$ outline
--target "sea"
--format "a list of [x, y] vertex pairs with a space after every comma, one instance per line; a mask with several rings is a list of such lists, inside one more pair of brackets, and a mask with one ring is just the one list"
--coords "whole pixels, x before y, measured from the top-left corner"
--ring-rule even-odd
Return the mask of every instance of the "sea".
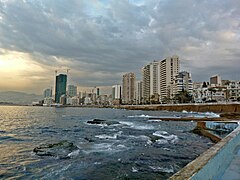
[[209, 139], [198, 135], [191, 132], [197, 124], [193, 122], [167, 121], [161, 121], [161, 117], [214, 116], [217, 114], [211, 113], [174, 112], [162, 111], [145, 111], [104, 108], [90, 108], [68, 107], [61, 108], [47, 107], [17, 106], [0, 106], [0, 179], [107, 179], [166, 179], [178, 171], [209, 148], [214, 145]]

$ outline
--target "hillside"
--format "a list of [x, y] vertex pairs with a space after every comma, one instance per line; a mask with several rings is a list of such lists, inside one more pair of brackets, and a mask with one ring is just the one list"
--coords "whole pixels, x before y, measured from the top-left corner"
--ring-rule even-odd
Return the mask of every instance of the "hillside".
[[6, 91], [8, 92], [0, 92], [0, 102], [5, 102], [17, 104], [31, 104], [32, 102], [41, 100], [44, 98], [40, 95], [32, 94], [27, 94], [27, 93], [11, 91]]

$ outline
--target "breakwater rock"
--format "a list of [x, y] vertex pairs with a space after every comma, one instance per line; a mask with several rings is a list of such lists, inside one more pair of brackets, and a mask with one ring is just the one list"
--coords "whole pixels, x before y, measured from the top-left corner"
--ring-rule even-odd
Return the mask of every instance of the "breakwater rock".
[[89, 124], [95, 124], [100, 125], [98, 124], [103, 125], [110, 125], [119, 124], [119, 122], [115, 121], [110, 121], [99, 119], [94, 119], [86, 122]]
[[114, 108], [121, 108], [131, 110], [157, 110], [162, 111], [160, 110], [173, 111], [179, 111], [177, 112], [185, 111], [202, 112], [206, 112], [225, 113], [233, 113], [240, 112], [240, 104], [173, 104], [171, 105], [124, 105], [116, 107]]
[[48, 144], [40, 145], [40, 146], [33, 149], [33, 151], [36, 155], [41, 156], [51, 156], [56, 157], [62, 159], [70, 158], [72, 153], [75, 151], [79, 150], [78, 147], [71, 142], [65, 141], [66, 140], [56, 143], [52, 144]]

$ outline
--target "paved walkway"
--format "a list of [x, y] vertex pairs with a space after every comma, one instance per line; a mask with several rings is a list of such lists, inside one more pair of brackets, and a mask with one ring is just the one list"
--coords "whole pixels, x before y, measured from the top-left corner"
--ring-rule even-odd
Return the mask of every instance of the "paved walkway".
[[240, 180], [240, 146], [238, 146], [235, 150], [235, 156], [234, 154], [233, 159], [229, 166], [226, 170], [224, 174], [223, 175], [222, 180]]

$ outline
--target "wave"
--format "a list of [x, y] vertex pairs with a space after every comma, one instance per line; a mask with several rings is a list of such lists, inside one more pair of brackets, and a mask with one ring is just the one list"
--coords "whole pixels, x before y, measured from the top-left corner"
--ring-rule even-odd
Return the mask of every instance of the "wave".
[[122, 134], [122, 131], [119, 131], [118, 133], [111, 135], [104, 134], [100, 135], [99, 135], [94, 136], [100, 139], [117, 139], [118, 136]]
[[111, 143], [101, 143], [97, 144], [94, 144], [91, 148], [90, 150], [83, 150], [83, 152], [87, 154], [96, 152], [100, 152], [105, 153], [105, 152], [109, 153], [113, 153], [121, 151], [128, 149], [125, 145], [121, 144], [115, 145], [117, 144]]
[[159, 139], [155, 142], [159, 142], [157, 143], [161, 144], [170, 143], [168, 142], [172, 143], [176, 143], [178, 141], [178, 137], [177, 136], [172, 134], [170, 136], [168, 132], [164, 131], [157, 131], [153, 133], [153, 135], [159, 137], [163, 139]]
[[140, 118], [138, 117], [143, 118], [147, 118], [152, 117], [152, 116], [141, 114], [143, 115], [140, 115], [128, 116], [128, 118]]
[[150, 125], [143, 125], [130, 122], [122, 121], [121, 121], [118, 123], [129, 126], [129, 128], [140, 130], [150, 130], [154, 129], [154, 126]]
[[161, 122], [163, 120], [157, 119], [155, 120], [148, 120], [148, 122]]
[[76, 150], [72, 152], [67, 155], [68, 157], [73, 158], [79, 155], [80, 151], [79, 149], [77, 150]]
[[150, 125], [135, 125], [131, 126], [131, 128], [139, 130], [150, 130], [154, 129], [154, 126]]
[[149, 168], [153, 170], [155, 172], [160, 172], [169, 173], [173, 173], [174, 171], [172, 167], [170, 168], [161, 167], [157, 166], [149, 166]]
[[136, 167], [132, 167], [132, 171], [133, 173], [138, 172], [138, 169]]
[[182, 113], [187, 114], [188, 114], [187, 117], [191, 117], [202, 118], [208, 117], [209, 118], [215, 118], [213, 117], [217, 118], [221, 116], [220, 115], [216, 113], [212, 112], [207, 112], [203, 113], [195, 112], [191, 111], [189, 112], [185, 110], [183, 110]]

